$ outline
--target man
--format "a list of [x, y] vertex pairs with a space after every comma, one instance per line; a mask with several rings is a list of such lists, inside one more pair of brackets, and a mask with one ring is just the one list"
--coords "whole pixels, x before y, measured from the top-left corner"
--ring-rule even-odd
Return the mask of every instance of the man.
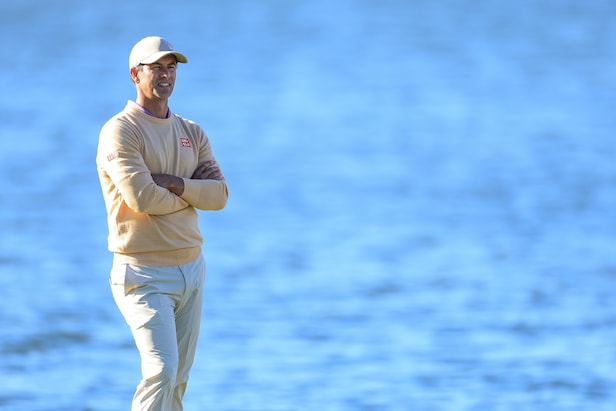
[[218, 210], [225, 207], [228, 196], [226, 181], [212, 153], [208, 137], [198, 125], [171, 112], [167, 103], [175, 85], [177, 63], [187, 63], [187, 58], [164, 39], [154, 36], [144, 38], [133, 47], [129, 59], [130, 76], [136, 88], [136, 100], [128, 102], [125, 108], [101, 128], [96, 163], [107, 212], [109, 233], [108, 240], [109, 250], [114, 253], [110, 282], [114, 300], [129, 326], [140, 355], [142, 378], [133, 397], [132, 411], [178, 411], [183, 409], [182, 401], [196, 349], [201, 316], [205, 265], [201, 252], [202, 238], [198, 225], [197, 210]]

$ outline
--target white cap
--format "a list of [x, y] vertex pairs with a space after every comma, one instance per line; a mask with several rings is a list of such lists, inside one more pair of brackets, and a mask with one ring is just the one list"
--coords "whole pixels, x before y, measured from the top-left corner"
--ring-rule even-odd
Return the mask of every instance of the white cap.
[[155, 62], [167, 55], [171, 54], [175, 56], [178, 62], [183, 63], [187, 63], [188, 61], [184, 55], [174, 50], [173, 46], [166, 40], [157, 36], [149, 36], [139, 41], [132, 49], [129, 58], [129, 68], [137, 67], [142, 64], [150, 64]]

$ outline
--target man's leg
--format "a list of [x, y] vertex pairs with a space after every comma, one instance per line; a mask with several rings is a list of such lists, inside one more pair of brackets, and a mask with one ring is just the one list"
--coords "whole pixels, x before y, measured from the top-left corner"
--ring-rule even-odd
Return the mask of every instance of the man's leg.
[[173, 395], [178, 371], [179, 362], [174, 308], [184, 290], [184, 280], [177, 267], [147, 267], [123, 265], [113, 266], [110, 278], [114, 299], [130, 328], [141, 357], [142, 380], [138, 386], [133, 400], [132, 411], [167, 411], [172, 410]]
[[203, 288], [205, 276], [205, 263], [202, 257], [193, 262], [180, 266], [186, 282], [186, 289], [184, 297], [176, 312], [176, 330], [179, 358], [179, 364], [175, 391], [173, 397], [173, 406], [170, 410], [177, 411], [182, 411], [182, 399], [184, 395], [189, 377], [190, 371], [193, 364], [199, 335], [201, 319], [203, 296]]

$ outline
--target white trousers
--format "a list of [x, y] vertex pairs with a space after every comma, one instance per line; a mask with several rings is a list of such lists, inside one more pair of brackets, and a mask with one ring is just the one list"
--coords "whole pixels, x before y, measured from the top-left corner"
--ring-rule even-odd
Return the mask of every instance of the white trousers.
[[131, 411], [183, 411], [182, 402], [196, 350], [201, 318], [205, 264], [203, 256], [192, 262], [179, 266], [141, 266], [122, 264], [113, 264], [110, 276], [110, 284], [115, 302], [130, 328], [141, 359], [142, 380], [137, 387], [132, 404]]

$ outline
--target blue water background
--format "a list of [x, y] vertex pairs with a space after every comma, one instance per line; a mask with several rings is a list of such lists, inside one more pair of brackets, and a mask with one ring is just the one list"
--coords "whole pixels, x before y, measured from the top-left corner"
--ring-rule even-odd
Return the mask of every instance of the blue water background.
[[135, 96], [126, 66], [130, 46], [151, 33], [167, 37], [191, 62], [180, 67], [171, 109], [203, 125], [229, 182], [231, 198], [225, 211], [200, 214], [208, 266], [202, 336], [186, 399], [186, 410], [255, 411], [323, 410], [464, 411], [604, 411], [616, 409], [616, 212], [616, 75], [616, 3], [611, 0], [454, 0], [176, 1], [2, 1], [0, 15], [4, 62], [0, 135], [0, 290], [0, 409], [10, 411], [126, 411], [139, 376], [138, 357], [127, 328], [112, 301], [107, 281], [112, 256], [106, 250], [106, 218], [93, 160], [100, 126]]

